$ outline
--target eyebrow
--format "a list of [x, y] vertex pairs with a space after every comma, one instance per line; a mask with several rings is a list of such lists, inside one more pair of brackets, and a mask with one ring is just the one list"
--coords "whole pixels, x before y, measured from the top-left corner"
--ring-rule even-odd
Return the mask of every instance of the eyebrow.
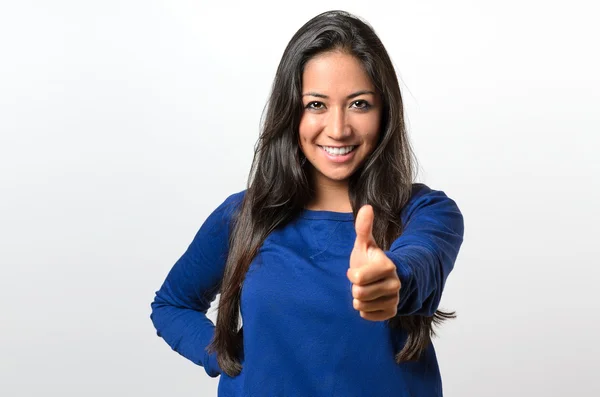
[[[346, 97], [347, 99], [351, 99], [358, 96], [368, 94], [375, 95], [375, 92], [368, 90], [362, 90], [351, 94]], [[329, 98], [328, 96], [315, 92], [308, 92], [302, 95], [303, 96], [311, 96], [321, 98], [325, 98], [325, 99]]]

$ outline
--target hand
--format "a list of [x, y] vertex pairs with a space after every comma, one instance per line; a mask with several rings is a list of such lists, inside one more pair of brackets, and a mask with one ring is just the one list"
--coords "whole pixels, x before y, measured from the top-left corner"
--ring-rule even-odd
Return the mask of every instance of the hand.
[[358, 212], [355, 223], [356, 239], [350, 258], [350, 267], [347, 272], [347, 277], [352, 283], [353, 307], [360, 312], [360, 317], [373, 321], [383, 321], [396, 316], [399, 299], [399, 293], [401, 286], [395, 265], [377, 245], [372, 234], [374, 215], [373, 208], [369, 205], [364, 205]]

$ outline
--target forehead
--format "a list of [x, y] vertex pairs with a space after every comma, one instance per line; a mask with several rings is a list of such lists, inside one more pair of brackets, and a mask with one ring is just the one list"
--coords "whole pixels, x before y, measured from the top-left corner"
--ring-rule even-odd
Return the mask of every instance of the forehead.
[[337, 94], [344, 96], [350, 93], [362, 90], [374, 90], [373, 84], [370, 78], [366, 72], [360, 60], [353, 56], [343, 52], [335, 51], [320, 54], [310, 59], [305, 66], [302, 78], [302, 85], [303, 93], [307, 91], [313, 91], [330, 96]]

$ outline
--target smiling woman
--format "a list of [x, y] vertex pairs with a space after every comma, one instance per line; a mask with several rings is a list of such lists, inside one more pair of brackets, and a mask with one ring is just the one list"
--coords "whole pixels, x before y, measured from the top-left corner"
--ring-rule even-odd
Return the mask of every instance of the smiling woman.
[[[456, 203], [444, 193], [414, 182], [413, 157], [404, 124], [402, 100], [398, 81], [388, 54], [372, 28], [361, 19], [339, 10], [318, 15], [299, 29], [287, 45], [276, 74], [246, 190], [230, 195], [207, 219], [182, 257], [176, 262], [153, 301], [151, 318], [158, 332], [173, 349], [204, 368], [209, 376], [221, 376], [218, 389], [221, 396], [442, 396], [442, 386], [435, 351], [431, 342], [432, 326], [453, 315], [437, 311], [446, 279], [454, 266], [463, 238], [463, 217]], [[219, 291], [220, 295], [216, 328], [205, 314]]]

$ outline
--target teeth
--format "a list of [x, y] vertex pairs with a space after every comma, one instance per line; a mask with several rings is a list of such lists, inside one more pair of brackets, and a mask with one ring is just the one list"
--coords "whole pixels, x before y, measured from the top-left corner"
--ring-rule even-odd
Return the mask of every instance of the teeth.
[[323, 146], [321, 147], [328, 153], [332, 155], [344, 155], [352, 151], [355, 147], [356, 146], [349, 146], [340, 148], [336, 148]]

